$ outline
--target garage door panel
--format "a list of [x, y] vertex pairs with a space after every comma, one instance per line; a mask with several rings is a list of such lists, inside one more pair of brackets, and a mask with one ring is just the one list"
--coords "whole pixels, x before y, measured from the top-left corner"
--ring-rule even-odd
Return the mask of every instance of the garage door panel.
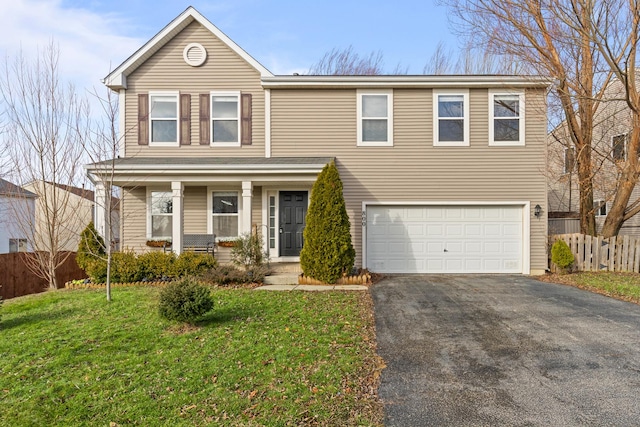
[[522, 227], [523, 208], [518, 206], [372, 206], [367, 208], [367, 266], [374, 271], [396, 273], [408, 272], [427, 273], [522, 273], [523, 232]]

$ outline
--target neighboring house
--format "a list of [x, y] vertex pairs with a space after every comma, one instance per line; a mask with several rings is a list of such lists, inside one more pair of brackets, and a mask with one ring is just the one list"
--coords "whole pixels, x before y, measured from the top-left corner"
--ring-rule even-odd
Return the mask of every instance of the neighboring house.
[[[49, 247], [47, 240], [49, 234], [45, 231], [51, 222], [48, 218], [55, 216], [54, 224], [60, 227], [57, 233], [57, 243], [59, 251], [76, 251], [80, 240], [80, 235], [89, 222], [94, 221], [96, 206], [94, 202], [94, 191], [83, 188], [66, 185], [40, 181], [35, 181], [23, 186], [39, 196], [35, 204], [35, 214], [36, 226], [33, 237], [34, 247], [44, 249]], [[117, 245], [119, 237], [119, 225], [120, 219], [118, 198], [112, 198], [112, 239]], [[55, 202], [51, 201], [55, 198]]]
[[[615, 194], [617, 178], [621, 164], [628, 157], [627, 136], [632, 127], [631, 113], [624, 99], [622, 83], [616, 79], [609, 84], [603, 96], [604, 100], [594, 119], [592, 161], [594, 173], [593, 182], [594, 201], [593, 206], [598, 230], [600, 230], [605, 220]], [[548, 182], [549, 186], [548, 196], [549, 210], [549, 234], [576, 233], [580, 231], [579, 222], [580, 197], [575, 148], [571, 143], [566, 124], [562, 123], [549, 134]], [[640, 236], [640, 215], [635, 215], [623, 224], [619, 234], [624, 235]], [[640, 199], [640, 187], [636, 185], [629, 202], [631, 204]]]
[[28, 230], [34, 222], [35, 203], [36, 195], [10, 182], [0, 178], [0, 253], [21, 252], [26, 252], [31, 250], [32, 246], [28, 235], [25, 230]]
[[[172, 239], [174, 252], [181, 253], [184, 234], [216, 234], [221, 241], [256, 230], [264, 234], [272, 262], [299, 261], [305, 216], [313, 183], [323, 167], [334, 158], [341, 175], [358, 265], [377, 272], [478, 273], [542, 273], [546, 268], [547, 197], [546, 192], [546, 79], [508, 76], [274, 76], [191, 6], [106, 77], [104, 83], [119, 94], [121, 135], [125, 136], [113, 169], [114, 183], [122, 188], [122, 247], [148, 251], [147, 240]], [[86, 166], [93, 182], [110, 172], [109, 161]], [[229, 258], [223, 247], [218, 254], [223, 261]]]

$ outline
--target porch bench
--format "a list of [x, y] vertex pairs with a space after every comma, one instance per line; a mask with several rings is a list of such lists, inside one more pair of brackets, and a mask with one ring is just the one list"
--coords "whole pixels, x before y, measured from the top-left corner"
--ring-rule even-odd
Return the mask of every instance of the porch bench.
[[217, 246], [216, 241], [216, 234], [183, 234], [183, 250], [187, 251], [202, 252], [211, 253], [212, 256], [215, 256], [215, 251]]

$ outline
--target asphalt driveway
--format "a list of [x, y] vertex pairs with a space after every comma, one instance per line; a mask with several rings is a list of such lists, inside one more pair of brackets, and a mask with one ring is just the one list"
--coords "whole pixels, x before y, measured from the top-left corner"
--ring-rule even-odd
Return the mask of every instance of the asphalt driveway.
[[382, 373], [379, 393], [385, 405], [385, 426], [470, 425], [503, 425], [542, 426], [591, 425], [640, 426], [640, 306], [616, 300], [570, 287], [545, 283], [521, 276], [408, 275], [386, 278], [372, 287], [379, 353], [388, 366]]

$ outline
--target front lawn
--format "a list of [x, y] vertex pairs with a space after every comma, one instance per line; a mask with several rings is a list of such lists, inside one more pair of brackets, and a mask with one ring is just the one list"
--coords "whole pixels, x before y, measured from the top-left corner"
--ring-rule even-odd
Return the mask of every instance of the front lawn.
[[231, 425], [235, 426], [338, 425], [381, 425], [381, 406], [375, 395], [380, 364], [375, 354], [371, 301], [367, 293], [320, 292], [316, 293], [215, 289], [215, 309], [196, 327], [186, 327], [163, 320], [157, 314], [158, 287], [114, 288], [112, 302], [107, 304], [103, 290], [62, 290], [5, 301], [1, 309], [0, 332], [0, 425], [95, 425], [106, 426], [143, 425]]
[[587, 290], [600, 293], [608, 296], [636, 303], [640, 303], [640, 274], [634, 273], [626, 273], [604, 272], [583, 272], [561, 275], [556, 274], [543, 277], [543, 280], [571, 285]]

